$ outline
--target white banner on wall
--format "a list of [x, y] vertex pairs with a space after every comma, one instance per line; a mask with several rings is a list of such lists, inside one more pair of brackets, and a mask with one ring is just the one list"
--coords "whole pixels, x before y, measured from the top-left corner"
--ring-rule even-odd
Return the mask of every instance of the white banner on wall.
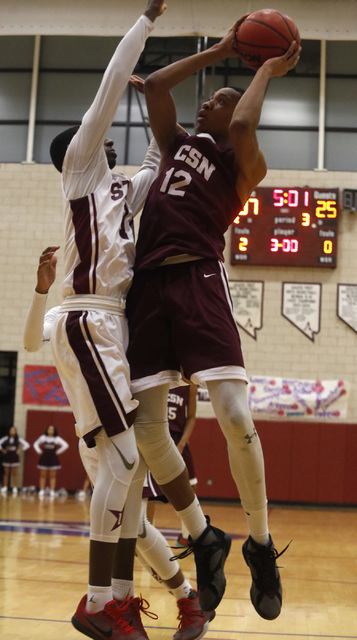
[[256, 331], [262, 328], [263, 299], [264, 283], [260, 281], [229, 281], [230, 292], [231, 294], [235, 319], [238, 325], [252, 337], [256, 340]]
[[315, 334], [320, 332], [321, 299], [321, 284], [301, 283], [283, 282], [282, 303], [282, 315], [313, 342]]
[[338, 284], [337, 305], [337, 314], [340, 319], [348, 325], [351, 329], [357, 333], [357, 285], [353, 284]]
[[[250, 408], [253, 418], [268, 419], [322, 419], [334, 421], [340, 419], [346, 419], [350, 392], [348, 383], [341, 380], [310, 380], [283, 378], [282, 377], [252, 376], [249, 380], [248, 391]], [[198, 392], [198, 417], [215, 417], [207, 390], [200, 388]]]

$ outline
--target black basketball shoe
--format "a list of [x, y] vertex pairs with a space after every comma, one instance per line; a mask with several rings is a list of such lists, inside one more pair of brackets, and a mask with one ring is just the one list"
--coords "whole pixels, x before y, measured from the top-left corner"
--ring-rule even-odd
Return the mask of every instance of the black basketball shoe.
[[286, 550], [289, 545], [279, 554], [275, 548], [272, 540], [270, 536], [270, 542], [268, 546], [257, 543], [250, 535], [243, 545], [242, 550], [245, 561], [251, 571], [252, 579], [252, 585], [250, 591], [250, 595], [252, 603], [258, 614], [263, 618], [268, 620], [272, 620], [278, 617], [280, 613], [282, 604], [282, 587], [280, 579], [279, 571], [276, 561]]
[[188, 538], [188, 547], [181, 553], [172, 559], [181, 559], [192, 553], [194, 554], [197, 576], [197, 588], [200, 606], [203, 611], [207, 612], [211, 612], [215, 610], [219, 604], [223, 596], [226, 585], [226, 581], [224, 573], [224, 565], [229, 553], [231, 545], [231, 536], [227, 533], [211, 525], [209, 517], [206, 516], [207, 524], [206, 528], [198, 539], [193, 541], [191, 537]]

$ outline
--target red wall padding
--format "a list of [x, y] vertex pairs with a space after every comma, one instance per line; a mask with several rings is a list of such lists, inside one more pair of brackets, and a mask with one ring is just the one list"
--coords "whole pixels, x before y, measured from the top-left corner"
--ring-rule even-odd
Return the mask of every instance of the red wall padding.
[[[74, 491], [82, 488], [85, 477], [85, 472], [78, 453], [78, 439], [75, 434], [74, 423], [74, 417], [72, 412], [28, 410], [27, 415], [27, 422], [25, 439], [32, 445], [35, 440], [44, 433], [46, 427], [50, 424], [56, 425], [58, 431], [58, 435], [68, 442], [69, 447], [59, 458], [62, 467], [57, 473], [57, 482], [56, 489], [64, 488], [69, 491]], [[29, 486], [33, 485], [38, 487], [39, 471], [36, 466], [38, 462], [39, 456], [32, 446], [24, 454], [24, 471], [23, 486]]]
[[[267, 494], [270, 501], [331, 504], [357, 504], [357, 425], [349, 424], [310, 422], [254, 421], [261, 440], [264, 453], [266, 473]], [[237, 498], [238, 494], [229, 470], [226, 443], [216, 420], [199, 418], [190, 440], [198, 481], [197, 493], [199, 497], [220, 498]]]
[[[254, 421], [261, 440], [265, 459], [267, 494], [269, 501], [327, 504], [357, 504], [357, 425], [349, 424], [309, 422]], [[197, 493], [200, 498], [237, 498], [238, 494], [230, 473], [226, 443], [216, 420], [198, 418], [190, 440], [198, 481]], [[48, 424], [55, 424], [61, 436], [69, 443], [70, 447], [60, 458], [62, 467], [57, 476], [57, 489], [63, 487], [70, 491], [82, 488], [85, 474], [78, 452], [78, 442], [74, 428], [74, 418], [71, 412], [63, 412], [28, 410], [26, 440], [32, 444]], [[24, 486], [38, 485], [37, 455], [32, 447], [24, 454]]]

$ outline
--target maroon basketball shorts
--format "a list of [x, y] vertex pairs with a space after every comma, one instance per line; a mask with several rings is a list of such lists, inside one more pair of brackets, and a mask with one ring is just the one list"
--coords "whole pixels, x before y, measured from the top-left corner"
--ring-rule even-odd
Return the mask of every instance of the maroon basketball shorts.
[[198, 384], [204, 385], [206, 380], [219, 378], [228, 379], [238, 378], [247, 381], [238, 329], [234, 318], [227, 275], [222, 263], [216, 260], [204, 259], [184, 263], [162, 266], [152, 270], [144, 270], [136, 273], [127, 300], [127, 314], [129, 325], [129, 346], [127, 355], [130, 366], [133, 392], [168, 382], [174, 382], [181, 365], [186, 376]]

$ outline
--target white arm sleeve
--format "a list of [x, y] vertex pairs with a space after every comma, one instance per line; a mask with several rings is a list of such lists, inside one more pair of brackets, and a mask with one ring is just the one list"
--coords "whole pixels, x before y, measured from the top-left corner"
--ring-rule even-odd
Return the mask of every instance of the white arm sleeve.
[[143, 163], [138, 173], [131, 179], [131, 187], [128, 196], [128, 203], [134, 216], [141, 210], [144, 204], [151, 185], [157, 176], [161, 159], [161, 154], [155, 139], [153, 137], [149, 146]]
[[28, 442], [21, 438], [19, 438], [19, 444], [21, 445], [22, 451], [25, 451], [30, 448], [30, 444]]
[[60, 308], [60, 306], [57, 306], [52, 308], [45, 314], [43, 326], [43, 332], [42, 343], [50, 341], [51, 337], [52, 326]]
[[35, 450], [38, 454], [41, 454], [42, 452], [42, 448], [41, 450], [40, 444], [41, 444], [43, 440], [43, 436], [40, 436], [33, 444], [33, 446]]
[[45, 314], [45, 309], [47, 298], [47, 294], [39, 294], [35, 290], [31, 304], [26, 317], [24, 332], [24, 347], [27, 351], [32, 352], [38, 351], [42, 347], [43, 343], [50, 340], [52, 325], [60, 307], [58, 306], [54, 307]]
[[63, 439], [59, 436], [57, 436], [56, 439], [56, 445], [59, 445], [60, 448], [56, 451], [57, 455], [59, 455], [69, 448], [69, 444]]
[[43, 325], [47, 298], [47, 294], [40, 294], [35, 291], [26, 317], [23, 340], [25, 350], [32, 352], [38, 351], [42, 345], [43, 333]]
[[68, 199], [78, 198], [93, 192], [102, 181], [106, 174], [110, 172], [104, 148], [104, 142], [110, 127], [113, 121], [121, 98], [124, 93], [131, 75], [154, 25], [146, 16], [142, 15], [120, 42], [105, 72], [98, 91], [92, 104], [84, 116], [79, 130], [73, 138], [67, 150], [63, 165], [63, 187], [65, 195]]

